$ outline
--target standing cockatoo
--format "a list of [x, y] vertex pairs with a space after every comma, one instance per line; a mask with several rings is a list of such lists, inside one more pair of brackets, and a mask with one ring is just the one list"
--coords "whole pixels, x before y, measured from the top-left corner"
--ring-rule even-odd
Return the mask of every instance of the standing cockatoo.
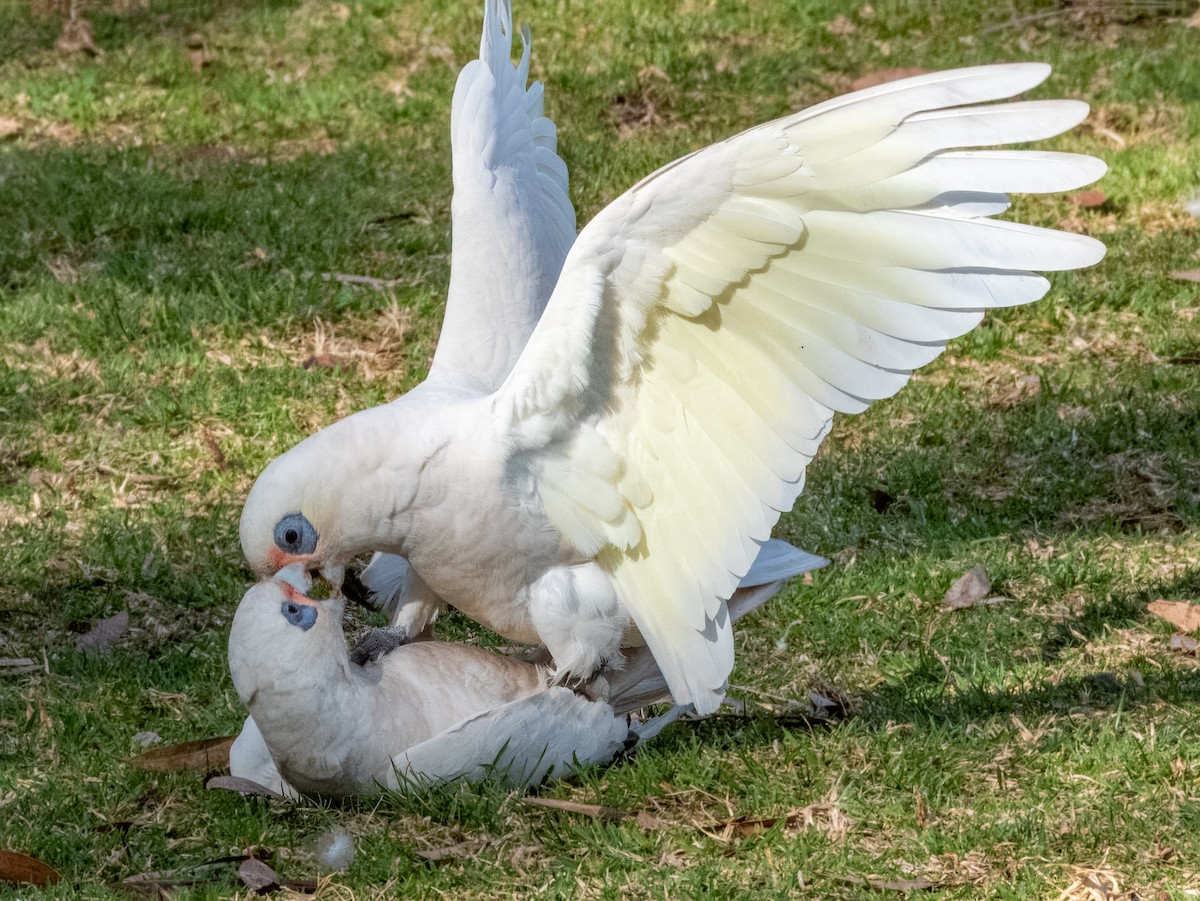
[[[552, 128], [524, 88], [527, 54], [516, 72], [507, 60], [509, 12], [489, 10], [480, 63], [463, 71], [452, 116], [455, 172], [454, 260], [445, 326], [428, 380], [390, 404], [362, 411], [313, 435], [269, 465], [250, 492], [241, 521], [242, 546], [254, 571], [267, 575], [296, 562], [339, 583], [348, 560], [370, 550], [403, 555], [429, 591], [509, 639], [547, 645], [560, 679], [588, 679], [627, 646], [647, 643], [676, 700], [708, 713], [720, 703], [734, 661], [727, 601], [783, 510], [790, 510], [835, 412], [855, 413], [899, 390], [915, 370], [980, 321], [985, 309], [1031, 302], [1046, 293], [1048, 281], [1033, 271], [1077, 269], [1100, 261], [1104, 246], [1088, 237], [992, 219], [1008, 207], [1008, 191], [1047, 192], [1079, 188], [1104, 174], [1100, 160], [1059, 152], [969, 149], [1050, 138], [1082, 121], [1088, 107], [1071, 99], [996, 103], [1032, 88], [1047, 78], [1049, 67], [1028, 62], [924, 74], [833, 99], [699, 150], [646, 177], [593, 218], [570, 247], [536, 327], [525, 315], [554, 254], [567, 246], [565, 176], [553, 151]], [[488, 89], [515, 101], [478, 118], [464, 113]], [[476, 148], [475, 179], [459, 175], [468, 146]]]

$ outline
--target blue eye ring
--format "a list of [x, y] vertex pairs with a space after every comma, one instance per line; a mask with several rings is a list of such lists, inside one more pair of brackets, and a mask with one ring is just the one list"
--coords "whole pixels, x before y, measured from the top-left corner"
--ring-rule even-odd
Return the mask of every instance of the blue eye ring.
[[315, 551], [318, 541], [318, 533], [306, 517], [300, 513], [291, 513], [279, 520], [274, 529], [274, 542], [282, 550], [294, 555], [304, 555], [311, 554]]
[[289, 600], [284, 600], [281, 605], [281, 613], [290, 624], [297, 626], [303, 631], [309, 630], [315, 623], [318, 617], [318, 611], [315, 606], [308, 604], [302, 604]]

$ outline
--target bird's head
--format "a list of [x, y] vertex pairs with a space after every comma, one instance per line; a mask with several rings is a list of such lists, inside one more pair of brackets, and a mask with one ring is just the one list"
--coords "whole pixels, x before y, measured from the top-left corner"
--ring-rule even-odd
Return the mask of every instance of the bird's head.
[[345, 647], [341, 628], [344, 600], [339, 597], [319, 600], [308, 597], [304, 588], [311, 582], [298, 566], [281, 573], [278, 579], [262, 581], [251, 587], [242, 598], [234, 617], [229, 640], [229, 663], [236, 689], [247, 705], [266, 685], [277, 693], [284, 685], [303, 691], [313, 682], [322, 683], [327, 679], [326, 667], [339, 665], [333, 650]]
[[410, 485], [397, 470], [390, 455], [397, 452], [402, 460], [405, 447], [404, 430], [394, 423], [395, 414], [384, 408], [371, 408], [346, 418], [314, 434], [272, 462], [255, 481], [244, 506], [240, 524], [240, 540], [249, 566], [260, 578], [270, 578], [285, 567], [299, 565], [306, 573], [318, 573], [327, 579], [337, 594], [342, 584], [346, 564], [358, 554], [382, 550], [402, 552], [391, 539], [401, 540], [406, 532]]
[[243, 509], [240, 524], [240, 540], [249, 566], [260, 578], [270, 578], [286, 567], [298, 567], [306, 573], [321, 573], [337, 590], [341, 585], [345, 564], [352, 554], [344, 551], [340, 526], [344, 520], [340, 513], [342, 505], [337, 477], [340, 471], [321, 446], [328, 443], [310, 438], [273, 461], [256, 480]]

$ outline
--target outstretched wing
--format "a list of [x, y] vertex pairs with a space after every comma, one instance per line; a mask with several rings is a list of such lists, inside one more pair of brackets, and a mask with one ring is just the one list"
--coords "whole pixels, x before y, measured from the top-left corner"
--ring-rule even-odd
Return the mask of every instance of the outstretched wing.
[[452, 266], [445, 318], [430, 376], [468, 379], [490, 392], [508, 375], [541, 315], [575, 236], [575, 214], [568, 195], [567, 167], [556, 153], [556, 128], [543, 114], [543, 86], [537, 82], [526, 88], [530, 57], [529, 33], [523, 33], [524, 47], [519, 66], [511, 64], [512, 20], [510, 0], [487, 0], [479, 57], [460, 72], [452, 102], [451, 125], [454, 193], [452, 203]]
[[656, 171], [604, 210], [580, 233], [540, 324], [493, 404], [499, 429], [512, 450], [512, 467], [532, 480], [549, 517], [575, 549], [602, 562], [661, 667], [675, 698], [708, 712], [718, 704], [734, 659], [727, 601], [776, 521], [802, 491], [805, 469], [829, 429], [834, 411], [854, 413], [902, 388], [912, 372], [980, 321], [984, 308], [1026, 303], [1043, 295], [1049, 283], [1030, 270], [1067, 270], [1098, 262], [1105, 248], [1092, 238], [989, 219], [1007, 207], [1006, 191], [1059, 191], [1098, 179], [1105, 166], [1090, 157], [1047, 152], [958, 150], [1047, 138], [1076, 125], [1087, 112], [1081, 101], [1037, 101], [978, 106], [1032, 88], [1049, 74], [1042, 64], [1011, 64], [956, 70], [890, 83], [835, 99], [713, 145]]

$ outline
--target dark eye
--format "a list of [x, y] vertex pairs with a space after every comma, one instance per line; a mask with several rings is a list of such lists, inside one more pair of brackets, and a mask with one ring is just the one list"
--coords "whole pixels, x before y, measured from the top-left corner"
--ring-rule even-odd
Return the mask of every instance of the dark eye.
[[318, 611], [316, 607], [308, 604], [301, 604], [291, 601], [284, 601], [281, 606], [281, 613], [288, 622], [306, 631], [314, 625], [318, 616]]
[[312, 554], [315, 550], [318, 539], [318, 535], [315, 529], [303, 514], [293, 513], [282, 518], [277, 524], [274, 531], [274, 539], [277, 546], [286, 552], [297, 555]]

